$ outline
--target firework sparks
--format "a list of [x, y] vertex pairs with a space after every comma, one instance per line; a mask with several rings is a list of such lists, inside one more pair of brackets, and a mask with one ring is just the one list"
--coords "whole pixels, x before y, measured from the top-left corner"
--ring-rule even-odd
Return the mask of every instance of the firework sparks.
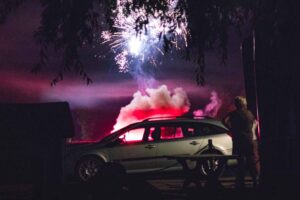
[[[147, 61], [150, 63], [156, 63], [155, 58], [157, 54], [163, 54], [163, 46], [165, 41], [169, 41], [174, 48], [179, 49], [184, 46], [187, 46], [187, 40], [188, 32], [186, 15], [176, 10], [177, 0], [168, 0], [168, 10], [164, 13], [160, 11], [153, 10], [152, 14], [148, 15], [144, 7], [132, 10], [129, 15], [126, 16], [125, 5], [131, 1], [127, 0], [117, 0], [117, 6], [114, 12], [116, 15], [113, 19], [114, 24], [113, 25], [117, 32], [103, 31], [101, 34], [102, 43], [108, 43], [112, 50], [112, 51], [116, 53], [115, 60], [120, 72], [127, 72], [133, 60]], [[141, 26], [137, 26], [137, 22], [141, 22]]]

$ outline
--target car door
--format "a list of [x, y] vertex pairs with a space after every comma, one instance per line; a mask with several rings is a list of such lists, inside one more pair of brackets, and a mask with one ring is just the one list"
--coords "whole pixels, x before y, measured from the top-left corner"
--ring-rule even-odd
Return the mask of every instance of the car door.
[[119, 136], [120, 142], [114, 145], [107, 150], [111, 161], [118, 162], [124, 166], [128, 172], [141, 172], [155, 170], [156, 166], [156, 162], [155, 158], [157, 149], [154, 145], [148, 143], [143, 140], [145, 134], [147, 129], [144, 127], [138, 127], [140, 128], [135, 128], [127, 131], [123, 133]]
[[176, 123], [170, 123], [168, 124], [163, 124], [159, 126], [161, 133], [160, 140], [154, 143], [157, 148], [157, 152], [156, 153], [157, 157], [161, 157], [157, 161], [158, 168], [163, 168], [167, 170], [170, 169], [176, 169], [181, 167], [176, 160], [172, 160], [164, 157], [165, 156], [170, 156], [186, 154], [188, 155], [192, 155], [196, 153], [201, 149], [203, 141], [200, 137], [196, 137], [195, 134], [196, 128], [190, 124], [186, 124], [184, 125]]

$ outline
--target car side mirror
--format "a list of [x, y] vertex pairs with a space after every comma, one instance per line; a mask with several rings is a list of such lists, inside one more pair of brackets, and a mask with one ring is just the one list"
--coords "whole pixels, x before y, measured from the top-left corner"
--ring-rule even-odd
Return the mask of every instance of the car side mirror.
[[122, 144], [126, 143], [125, 137], [123, 138], [118, 138], [115, 140], [115, 144]]
[[117, 138], [106, 145], [109, 147], [113, 147], [117, 145], [124, 144], [125, 143], [123, 138]]

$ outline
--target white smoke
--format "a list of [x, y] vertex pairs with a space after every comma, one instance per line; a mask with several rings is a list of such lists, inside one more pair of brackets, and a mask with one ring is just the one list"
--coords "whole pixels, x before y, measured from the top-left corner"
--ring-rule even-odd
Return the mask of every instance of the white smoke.
[[188, 112], [190, 108], [190, 102], [186, 93], [182, 88], [175, 88], [172, 94], [169, 90], [166, 85], [162, 85], [157, 88], [147, 88], [144, 95], [139, 91], [134, 93], [132, 101], [126, 106], [121, 108], [119, 115], [114, 126], [114, 131], [132, 123], [151, 117], [166, 116], [179, 116], [183, 114]]
[[204, 116], [215, 117], [218, 113], [218, 112], [222, 105], [222, 101], [219, 97], [217, 93], [218, 92], [213, 91], [211, 92], [210, 103], [206, 105], [204, 109], [199, 109], [194, 111], [193, 114], [193, 115], [198, 117], [200, 116]]

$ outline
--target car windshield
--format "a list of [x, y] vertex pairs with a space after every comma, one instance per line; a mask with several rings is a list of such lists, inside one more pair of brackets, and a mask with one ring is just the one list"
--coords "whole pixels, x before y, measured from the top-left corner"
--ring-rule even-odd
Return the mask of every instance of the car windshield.
[[110, 141], [117, 137], [119, 134], [119, 133], [123, 132], [128, 129], [132, 128], [138, 124], [136, 123], [129, 125], [118, 130], [108, 135], [98, 142], [103, 143], [105, 143]]
[[110, 141], [112, 141], [110, 140], [116, 137], [115, 135], [118, 134], [119, 131], [112, 133], [108, 135], [98, 142], [103, 143]]

